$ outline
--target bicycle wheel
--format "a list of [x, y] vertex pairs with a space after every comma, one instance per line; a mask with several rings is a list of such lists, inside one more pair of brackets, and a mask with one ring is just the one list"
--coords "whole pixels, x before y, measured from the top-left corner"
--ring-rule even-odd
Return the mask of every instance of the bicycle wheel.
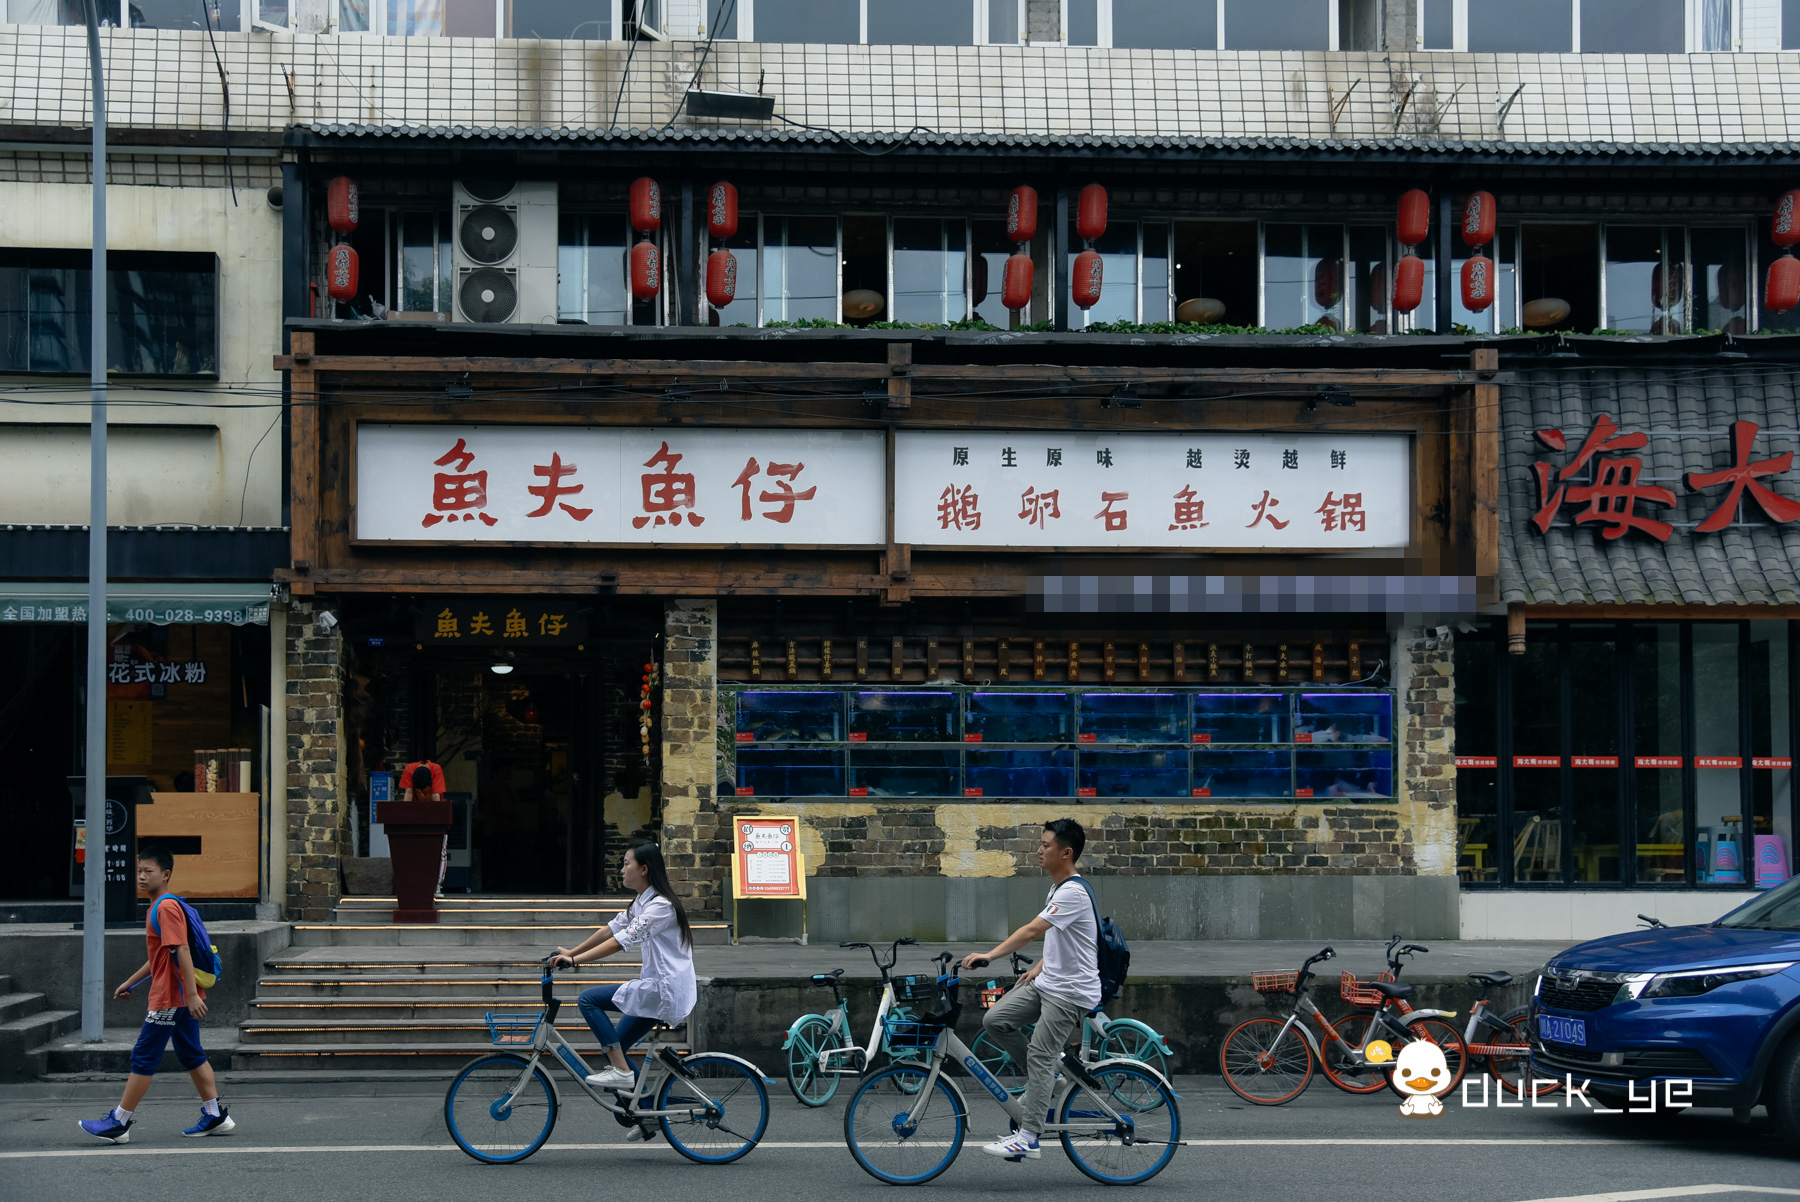
[[794, 1097], [803, 1105], [816, 1108], [829, 1102], [838, 1088], [839, 1077], [821, 1070], [820, 1054], [834, 1045], [832, 1022], [815, 1014], [801, 1021], [792, 1032], [787, 1050], [787, 1080]]
[[1307, 1087], [1313, 1071], [1313, 1057], [1307, 1043], [1297, 1031], [1284, 1031], [1285, 1021], [1272, 1018], [1258, 1018], [1247, 1021], [1231, 1031], [1221, 1046], [1220, 1059], [1221, 1071], [1228, 1087], [1245, 1100], [1260, 1105], [1279, 1105], [1294, 1099]]
[[[887, 1055], [891, 1065], [902, 1067], [922, 1067], [929, 1049], [910, 1045], [897, 1047], [892, 1044], [885, 1029], [882, 1038], [882, 1049]], [[910, 1008], [903, 1005], [894, 1005], [889, 1012], [889, 1020], [896, 1023], [916, 1023], [918, 1019]], [[908, 1079], [914, 1091], [921, 1085], [923, 1076]]]
[[660, 1117], [661, 1128], [669, 1143], [684, 1156], [699, 1163], [724, 1164], [740, 1159], [756, 1146], [765, 1130], [771, 1108], [760, 1074], [735, 1059], [701, 1053], [684, 1058], [681, 1065], [692, 1082], [674, 1074], [664, 1081], [657, 1098], [657, 1110], [683, 1112]]
[[1524, 1050], [1531, 1045], [1529, 1007], [1521, 1007], [1500, 1018], [1510, 1030], [1508, 1035], [1489, 1027], [1483, 1036], [1495, 1044], [1517, 1045], [1521, 1050], [1515, 1054], [1503, 1056], [1488, 1055], [1487, 1060], [1488, 1071], [1511, 1094], [1533, 1097], [1554, 1093], [1560, 1082], [1546, 1078], [1536, 1078], [1530, 1067], [1528, 1052]]
[[[1112, 1065], [1094, 1071], [1096, 1089], [1078, 1081], [1062, 1103], [1060, 1123], [1092, 1126], [1091, 1130], [1063, 1131], [1060, 1136], [1066, 1154], [1082, 1173], [1104, 1184], [1136, 1184], [1156, 1175], [1170, 1162], [1180, 1139], [1180, 1116], [1173, 1093], [1150, 1073], [1134, 1065]], [[1111, 1111], [1121, 1110], [1113, 1098], [1136, 1098], [1129, 1111], [1115, 1117], [1101, 1099], [1111, 1102]]]
[[512, 1054], [493, 1054], [476, 1059], [460, 1071], [447, 1090], [444, 1112], [447, 1129], [454, 1142], [471, 1157], [488, 1164], [515, 1163], [529, 1157], [547, 1141], [555, 1124], [558, 1111], [557, 1095], [542, 1067], [533, 1067], [527, 1077], [528, 1058]]
[[1023, 1067], [983, 1032], [971, 1047], [971, 1051], [979, 1062], [1014, 1096], [1021, 1096], [1026, 1088], [1026, 1079]]
[[1102, 1043], [1102, 1054], [1104, 1059], [1125, 1058], [1147, 1064], [1167, 1079], [1171, 1076], [1171, 1068], [1159, 1037], [1145, 1031], [1142, 1027], [1124, 1020], [1115, 1020], [1106, 1028]]
[[[1424, 1018], [1405, 1023], [1408, 1032], [1416, 1039], [1428, 1039], [1437, 1044], [1444, 1056], [1448, 1070], [1448, 1080], [1441, 1089], [1432, 1091], [1432, 1096], [1440, 1098], [1448, 1095], [1460, 1081], [1466, 1069], [1468, 1058], [1461, 1034], [1453, 1025], [1439, 1018]], [[1396, 1083], [1397, 1073], [1389, 1073], [1386, 1083], [1395, 1094], [1402, 1097], [1408, 1096]], [[1396, 1059], [1409, 1041], [1394, 1040]]]
[[918, 1096], [929, 1075], [925, 1068], [893, 1066], [874, 1075], [862, 1084], [847, 1105], [844, 1122], [846, 1144], [859, 1166], [877, 1179], [890, 1184], [917, 1184], [931, 1180], [946, 1170], [958, 1155], [965, 1136], [966, 1117], [953, 1090], [941, 1077], [924, 1097]]
[[[1387, 1084], [1387, 1074], [1380, 1066], [1357, 1062], [1343, 1046], [1331, 1041], [1322, 1040], [1321, 1069], [1329, 1083], [1343, 1091], [1354, 1094], [1370, 1094], [1378, 1092]], [[1369, 1013], [1352, 1013], [1332, 1023], [1333, 1030], [1351, 1047], [1359, 1049], [1364, 1046], [1371, 1017]]]

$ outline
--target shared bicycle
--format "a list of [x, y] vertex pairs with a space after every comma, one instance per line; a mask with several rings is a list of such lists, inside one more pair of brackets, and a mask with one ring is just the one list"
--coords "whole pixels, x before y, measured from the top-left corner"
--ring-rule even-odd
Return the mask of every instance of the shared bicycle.
[[549, 1139], [559, 1114], [559, 1094], [544, 1065], [560, 1065], [595, 1103], [612, 1113], [622, 1128], [638, 1125], [646, 1139], [658, 1130], [678, 1153], [701, 1164], [726, 1164], [740, 1159], [757, 1146], [766, 1128], [770, 1110], [764, 1075], [751, 1062], [735, 1055], [712, 1052], [681, 1055], [659, 1039], [666, 1027], [653, 1032], [633, 1087], [597, 1088], [586, 1083], [591, 1069], [554, 1027], [561, 1000], [553, 996], [553, 961], [546, 959], [541, 972], [543, 1011], [526, 1013], [487, 1013], [486, 1018], [496, 1050], [465, 1065], [449, 1086], [443, 1107], [450, 1138], [470, 1156], [485, 1163], [519, 1163], [536, 1152]]
[[[974, 1078], [1017, 1127], [1024, 1119], [1021, 1103], [981, 1063], [953, 1030], [962, 1008], [959, 976], [939, 976], [933, 1011], [915, 1021], [886, 1019], [890, 1044], [918, 1049], [921, 1062], [890, 1065], [864, 1080], [845, 1107], [845, 1141], [856, 1162], [876, 1179], [892, 1184], [921, 1184], [948, 1170], [961, 1149], [968, 1127], [968, 1105], [958, 1081], [943, 1070], [951, 1061]], [[1114, 1058], [1089, 1065], [1065, 1048], [1043, 1135], [1058, 1138], [1072, 1163], [1089, 1178], [1107, 1184], [1133, 1184], [1147, 1180], [1166, 1168], [1182, 1138], [1177, 1096], [1163, 1076], [1142, 1062]]]
[[[1154, 1069], [1166, 1080], [1171, 1078], [1172, 1050], [1162, 1035], [1146, 1024], [1134, 1019], [1112, 1019], [1099, 1006], [1085, 1016], [1080, 1026], [1080, 1057], [1086, 1064], [1121, 1058], [1141, 1061]], [[971, 1047], [978, 1060], [1017, 1097], [1025, 1090], [1025, 1068], [984, 1032]], [[991, 979], [981, 991], [981, 1005], [984, 1010], [991, 1008], [1006, 991]], [[1012, 972], [1017, 978], [1032, 964], [1032, 958], [1015, 952], [1010, 955]], [[1020, 1034], [1028, 1039], [1034, 1024], [1020, 1029]]]
[[782, 1047], [787, 1056], [787, 1080], [792, 1094], [803, 1105], [816, 1108], [826, 1105], [835, 1095], [842, 1076], [860, 1076], [885, 1051], [894, 1062], [921, 1060], [918, 1048], [894, 1048], [887, 1036], [886, 1021], [890, 1016], [901, 1021], [914, 1021], [914, 1012], [903, 1002], [913, 1002], [932, 988], [933, 977], [904, 976], [897, 981], [891, 975], [899, 946], [914, 945], [915, 939], [908, 937], [894, 941], [885, 964], [874, 946], [864, 942], [840, 942], [840, 948], [867, 948], [884, 985], [866, 1048], [852, 1042], [849, 1006], [840, 986], [843, 968], [811, 976], [812, 983], [831, 987], [835, 1004], [829, 1012], [803, 1015], [792, 1023]]

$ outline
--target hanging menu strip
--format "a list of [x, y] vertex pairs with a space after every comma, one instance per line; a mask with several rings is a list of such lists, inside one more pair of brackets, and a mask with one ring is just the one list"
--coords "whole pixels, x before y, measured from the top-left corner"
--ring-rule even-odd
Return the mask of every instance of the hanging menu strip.
[[1619, 758], [1615, 756], [1571, 756], [1571, 766], [1577, 768], [1617, 768], [1619, 764]]
[[1455, 761], [1456, 768], [1496, 768], [1498, 764], [1498, 756], [1456, 756]]
[[1561, 756], [1534, 756], [1528, 755], [1522, 756], [1514, 755], [1512, 765], [1516, 768], [1559, 768], [1561, 764]]
[[1679, 756], [1669, 756], [1642, 755], [1634, 757], [1634, 766], [1641, 769], [1680, 769], [1683, 764], [1683, 758]]
[[1782, 756], [1778, 757], [1753, 757], [1752, 762], [1752, 767], [1758, 769], [1789, 769], [1793, 766], [1791, 757]]
[[1742, 757], [1734, 756], [1696, 756], [1695, 761], [1696, 768], [1737, 769], [1742, 768]]

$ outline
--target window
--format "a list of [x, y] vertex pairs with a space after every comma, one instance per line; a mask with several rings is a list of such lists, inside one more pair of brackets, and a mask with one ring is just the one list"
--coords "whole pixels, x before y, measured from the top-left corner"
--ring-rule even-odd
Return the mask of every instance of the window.
[[[110, 250], [107, 261], [109, 277], [107, 355], [109, 369], [123, 373], [165, 375], [201, 375], [218, 373], [218, 261], [214, 254]], [[0, 249], [0, 371], [71, 373], [89, 371], [91, 252], [87, 250]]]
[[[998, 220], [979, 219], [971, 222], [972, 251], [970, 265], [970, 310], [972, 314], [1000, 328], [1010, 328], [1013, 314], [1003, 306], [1003, 285], [1005, 264], [1017, 246], [1006, 238], [1005, 222]], [[1021, 315], [1026, 324], [1031, 320], [1028, 307]], [[1034, 277], [1034, 288], [1039, 282]]]
[[1218, 0], [1111, 0], [1111, 46], [1123, 48], [1151, 48], [1216, 49], [1218, 44]]
[[1508, 656], [1499, 624], [1456, 642], [1458, 874], [1467, 883], [1609, 885], [1748, 885], [1758, 836], [1777, 836], [1791, 850], [1795, 813], [1791, 763], [1795, 737], [1793, 626], [1780, 620], [1681, 623], [1528, 623], [1526, 654]]
[[1256, 50], [1323, 50], [1333, 48], [1332, 27], [1333, 6], [1330, 0], [1225, 0], [1223, 47], [1229, 49]]
[[1094, 46], [1190, 49], [1269, 50], [1380, 49], [1382, 7], [1378, 0], [1063, 0], [1063, 37], [1070, 46]]
[[934, 45], [1006, 44], [1020, 41], [1023, 22], [1023, 4], [1018, 0], [910, 0], [906, 3], [891, 3], [886, 0], [734, 0], [709, 0], [709, 21], [717, 27], [716, 37], [771, 43]]
[[1693, 52], [1765, 51], [1797, 47], [1786, 32], [1795, 27], [1785, 13], [1797, 0], [1420, 0], [1419, 49], [1450, 49], [1489, 53], [1551, 53], [1670, 54]]
[[624, 214], [562, 214], [559, 219], [558, 288], [558, 322], [606, 325], [654, 324], [654, 302], [634, 302], [628, 284], [628, 255], [633, 236]]
[[964, 285], [967, 256], [967, 225], [963, 220], [927, 218], [894, 218], [892, 225], [892, 301], [890, 307], [894, 320], [927, 324], [945, 324], [964, 319], [969, 309]]
[[[607, 0], [511, 0], [505, 7], [508, 36], [519, 38], [582, 40], [615, 40], [615, 5]], [[448, 7], [448, 36], [484, 36], [478, 29], [487, 0], [444, 0]], [[467, 26], [459, 18], [466, 8], [468, 16]], [[475, 27], [464, 33], [464, 27]]]
[[1343, 279], [1344, 227], [1340, 225], [1297, 225], [1268, 223], [1263, 226], [1264, 309], [1261, 324], [1273, 330], [1320, 323], [1340, 330], [1344, 328], [1344, 296]]
[[[723, 249], [730, 250], [736, 261], [736, 287], [733, 301], [723, 308], [709, 310], [708, 323], [715, 326], [758, 325], [758, 294], [760, 253], [759, 238], [761, 223], [757, 214], [740, 210], [738, 234], [722, 242], [709, 242], [707, 252]], [[705, 288], [703, 279], [700, 290], [703, 304]]]
[[1579, 9], [1579, 49], [1586, 53], [1667, 54], [1686, 51], [1685, 11], [1687, 0], [1584, 0]]
[[[1071, 308], [1069, 321], [1072, 329], [1103, 322], [1134, 322], [1138, 320], [1139, 262], [1139, 227], [1137, 222], [1109, 220], [1105, 234], [1092, 246], [1102, 256], [1102, 287], [1099, 302], [1087, 311]], [[1072, 278], [1073, 262], [1082, 245], [1070, 227], [1067, 275]]]
[[1497, 229], [1493, 245], [1482, 249], [1494, 263], [1493, 300], [1485, 309], [1478, 311], [1467, 310], [1462, 301], [1461, 273], [1464, 264], [1473, 253], [1458, 237], [1453, 238], [1456, 257], [1452, 261], [1453, 322], [1484, 333], [1499, 333], [1518, 326], [1515, 251], [1517, 232], [1516, 227], [1502, 226]]
[[821, 319], [827, 321], [840, 321], [838, 266], [839, 251], [837, 221], [831, 217], [809, 216], [764, 216], [763, 233], [761, 302], [763, 322]]
[[1781, 30], [1780, 37], [1780, 48], [1785, 49], [1800, 49], [1800, 0], [1781, 0], [1780, 17]]
[[1452, 0], [1419, 0], [1420, 4], [1417, 43], [1419, 50], [1452, 50], [1457, 49], [1456, 20], [1460, 7]]
[[1526, 330], [1565, 330], [1587, 332], [1600, 326], [1599, 267], [1599, 227], [1586, 224], [1528, 224], [1520, 225], [1519, 283], [1521, 323]]
[[1608, 226], [1605, 231], [1605, 328], [1664, 334], [1677, 333], [1686, 330], [1686, 241], [1684, 228], [1649, 226]]
[[1254, 326], [1259, 323], [1259, 227], [1255, 221], [1178, 221], [1173, 224], [1174, 238], [1173, 290], [1177, 303], [1176, 319], [1184, 322]]
[[398, 291], [392, 308], [404, 312], [450, 312], [452, 296], [451, 275], [452, 271], [451, 218], [447, 211], [439, 212], [403, 212], [395, 215], [399, 230], [396, 272]]

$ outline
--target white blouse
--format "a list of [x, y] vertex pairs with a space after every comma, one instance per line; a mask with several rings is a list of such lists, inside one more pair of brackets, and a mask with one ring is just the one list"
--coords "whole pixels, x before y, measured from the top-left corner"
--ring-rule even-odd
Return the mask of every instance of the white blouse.
[[647, 889], [608, 925], [621, 947], [638, 947], [643, 960], [639, 979], [621, 986], [611, 1003], [621, 1014], [652, 1019], [673, 1026], [685, 1020], [695, 1005], [697, 993], [691, 950], [682, 946], [681, 933], [670, 899]]

